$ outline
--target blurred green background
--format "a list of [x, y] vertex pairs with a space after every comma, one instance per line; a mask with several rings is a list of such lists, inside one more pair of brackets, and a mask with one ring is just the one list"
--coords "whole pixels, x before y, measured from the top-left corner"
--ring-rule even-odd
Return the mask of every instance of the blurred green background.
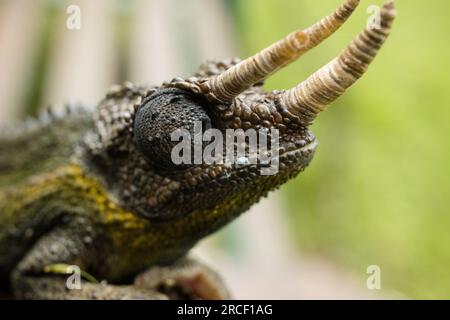
[[[365, 266], [375, 264], [381, 267], [384, 284], [414, 298], [450, 298], [450, 292], [450, 129], [450, 74], [450, 43], [447, 37], [450, 30], [450, 2], [445, 0], [424, 1], [414, 0], [398, 0], [397, 4], [398, 14], [391, 37], [367, 74], [312, 125], [320, 143], [319, 149], [309, 169], [283, 189], [292, 221], [291, 235], [303, 250], [326, 256], [360, 273]], [[298, 26], [312, 23], [338, 1], [304, 0], [300, 1], [246, 0], [238, 3], [240, 27], [244, 35], [242, 42], [247, 53], [253, 52]], [[335, 36], [293, 65], [267, 81], [267, 88], [282, 88], [291, 87], [335, 56], [364, 24], [368, 16], [360, 11]], [[362, 7], [383, 2], [362, 0]]]
[[[379, 265], [382, 272], [382, 286], [410, 298], [450, 298], [450, 251], [447, 247], [450, 242], [450, 123], [450, 77], [449, 73], [450, 43], [446, 38], [450, 28], [450, 2], [445, 0], [424, 1], [414, 0], [397, 0], [398, 15], [391, 37], [365, 76], [316, 121], [312, 128], [320, 143], [315, 159], [305, 172], [281, 189], [281, 219], [286, 221], [288, 237], [295, 250], [306, 256], [319, 256], [363, 279], [368, 265]], [[1, 122], [7, 122], [6, 114], [11, 118], [37, 113], [40, 108], [63, 99], [77, 97], [92, 104], [100, 99], [109, 85], [126, 80], [156, 82], [195, 70], [196, 66], [207, 58], [223, 58], [236, 52], [244, 57], [250, 55], [299, 27], [307, 27], [334, 9], [343, 0], [263, 0], [197, 1], [160, 1], [150, 0], [152, 7], [148, 9], [143, 1], [94, 1], [103, 9], [95, 11], [88, 1], [4, 1], [0, 1], [0, 14], [10, 18], [0, 19], [0, 64], [4, 73], [0, 78], [0, 109], [3, 113]], [[370, 5], [382, 5], [380, 0], [362, 0], [360, 8], [342, 29], [320, 46], [266, 81], [266, 89], [291, 88], [337, 55], [344, 47], [365, 25], [369, 16], [365, 9]], [[74, 49], [65, 49], [58, 40], [63, 32], [67, 42], [80, 41], [71, 33], [63, 30], [66, 17], [65, 7], [70, 3], [79, 3], [82, 10], [91, 12], [79, 34], [89, 38], [92, 34], [91, 23], [100, 17], [111, 16], [110, 20], [100, 35], [89, 42], [75, 42], [83, 49], [81, 63], [71, 57], [64, 60]], [[226, 251], [242, 251], [244, 230], [233, 225], [222, 232], [219, 242]], [[25, 31], [19, 27], [36, 15], [41, 17]], [[140, 44], [148, 37], [156, 37], [144, 48], [134, 45], [133, 38]], [[172, 3], [161, 14], [153, 12], [163, 3]], [[65, 83], [67, 88], [57, 95], [55, 87]], [[169, 37], [179, 44], [175, 49], [166, 43]], [[174, 68], [173, 52], [179, 56], [178, 67]], [[146, 57], [155, 52], [165, 53], [152, 59]], [[137, 20], [144, 21], [145, 28], [136, 28]], [[227, 28], [227, 32], [216, 34], [215, 28]], [[16, 45], [23, 37], [31, 37], [22, 45]], [[169, 64], [168, 68], [156, 72], [164, 63]], [[57, 73], [64, 67], [70, 66], [66, 73]], [[213, 27], [217, 21], [226, 21], [219, 27]], [[83, 85], [87, 86], [88, 93], [80, 92]], [[4, 57], [19, 58], [16, 63]], [[94, 45], [98, 47], [94, 53], [89, 51]], [[33, 42], [33, 50], [26, 45]]]

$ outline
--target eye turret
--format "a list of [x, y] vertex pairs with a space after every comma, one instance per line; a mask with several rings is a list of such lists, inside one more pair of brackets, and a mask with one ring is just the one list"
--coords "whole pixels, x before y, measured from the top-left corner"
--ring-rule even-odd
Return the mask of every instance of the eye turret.
[[[178, 129], [184, 129], [188, 131], [193, 138], [194, 134], [194, 125], [201, 123], [203, 132], [212, 127], [212, 121], [205, 110], [206, 103], [197, 97], [188, 92], [179, 89], [171, 88], [165, 88], [157, 91], [144, 101], [139, 110], [137, 111], [134, 123], [134, 141], [138, 148], [149, 162], [160, 168], [172, 169], [175, 168], [186, 168], [190, 164], [176, 164], [172, 161], [171, 156], [172, 150], [180, 141], [172, 141], [171, 134]], [[193, 139], [191, 139], [193, 149]]]

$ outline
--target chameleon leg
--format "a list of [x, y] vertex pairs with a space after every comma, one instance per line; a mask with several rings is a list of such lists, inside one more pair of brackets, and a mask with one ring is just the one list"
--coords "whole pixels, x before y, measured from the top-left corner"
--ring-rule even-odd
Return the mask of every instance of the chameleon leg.
[[[34, 246], [18, 265], [12, 273], [11, 282], [15, 297], [21, 299], [181, 299], [229, 299], [229, 294], [219, 276], [208, 267], [190, 258], [181, 259], [171, 265], [152, 267], [137, 276], [134, 283], [130, 285], [113, 285], [102, 283], [93, 283], [97, 280], [84, 271], [90, 255], [88, 250], [79, 236], [67, 232], [67, 230], [77, 230], [72, 226], [68, 228], [59, 228], [42, 237]], [[80, 281], [78, 287], [70, 286], [69, 281], [72, 274], [67, 274], [67, 267], [73, 265], [80, 269], [80, 276], [85, 279]]]
[[13, 291], [15, 297], [21, 299], [165, 299], [166, 296], [145, 288], [138, 288], [132, 285], [126, 286], [119, 286], [100, 283], [90, 283], [82, 280], [79, 287], [75, 288], [68, 286], [68, 275], [58, 271], [62, 269], [62, 263], [69, 265], [75, 265], [82, 269], [86, 266], [84, 248], [83, 242], [78, 237], [67, 234], [66, 229], [56, 229], [39, 240], [14, 270], [11, 277], [11, 283]]
[[230, 295], [220, 276], [210, 268], [204, 264], [190, 257], [185, 257], [170, 265], [152, 267], [138, 275], [135, 279], [134, 285], [138, 288], [146, 288], [151, 290], [155, 290], [164, 294], [170, 299], [198, 299], [215, 300], [230, 299]]

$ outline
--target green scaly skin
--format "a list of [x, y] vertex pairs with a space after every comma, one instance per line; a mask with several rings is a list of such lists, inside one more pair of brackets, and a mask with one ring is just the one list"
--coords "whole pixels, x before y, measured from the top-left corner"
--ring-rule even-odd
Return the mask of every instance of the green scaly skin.
[[[239, 167], [221, 164], [213, 165], [198, 165], [170, 170], [153, 166], [137, 147], [134, 138], [134, 116], [145, 104], [144, 100], [160, 90], [170, 90], [163, 98], [169, 101], [173, 95], [191, 95], [188, 91], [177, 89], [145, 88], [127, 84], [112, 88], [95, 112], [77, 112], [53, 118], [49, 122], [16, 134], [10, 134], [0, 140], [0, 274], [3, 280], [11, 279], [12, 290], [18, 298], [84, 298], [161, 297], [161, 290], [150, 287], [144, 295], [132, 282], [135, 276], [150, 267], [160, 265], [177, 265], [198, 240], [215, 231], [239, 215], [268, 192], [295, 175], [309, 163], [315, 148], [313, 135], [305, 128], [299, 131], [297, 135], [286, 135], [281, 139], [286, 155], [281, 155], [280, 172], [274, 176], [261, 176], [259, 165]], [[99, 280], [105, 280], [111, 285], [94, 294], [89, 290], [65, 290], [66, 276], [48, 275], [51, 265], [76, 265]], [[215, 281], [203, 281], [202, 287], [215, 288], [208, 291], [211, 296], [227, 297], [226, 290], [212, 271], [204, 267], [201, 272]], [[250, 100], [256, 98], [261, 91], [260, 87], [255, 87], [247, 92]], [[193, 104], [193, 108], [210, 109], [213, 104], [202, 100], [200, 106]], [[217, 127], [225, 130], [226, 122], [219, 123], [221, 115], [216, 114]], [[216, 65], [202, 66], [203, 74]], [[44, 290], [43, 286], [60, 289]], [[184, 286], [183, 292], [193, 290]], [[95, 288], [101, 285], [85, 284]]]
[[[48, 299], [111, 299], [144, 298], [149, 299], [190, 298], [221, 299], [229, 296], [219, 277], [207, 267], [186, 256], [191, 248], [201, 239], [222, 227], [245, 211], [270, 191], [277, 188], [306, 168], [313, 157], [317, 143], [308, 127], [318, 112], [335, 99], [362, 75], [388, 35], [395, 15], [394, 3], [390, 2], [382, 8], [382, 30], [366, 29], [329, 67], [318, 71], [297, 94], [287, 96], [281, 91], [265, 92], [260, 81], [226, 103], [217, 98], [208, 81], [236, 64], [239, 60], [205, 63], [190, 79], [176, 78], [158, 87], [142, 87], [127, 83], [122, 86], [114, 86], [93, 112], [71, 112], [58, 116], [51, 116], [31, 126], [17, 128], [0, 136], [0, 280], [4, 288], [17, 298]], [[262, 163], [226, 162], [176, 165], [171, 158], [174, 143], [170, 138], [171, 133], [181, 128], [194, 133], [194, 121], [200, 121], [205, 127], [218, 129], [224, 137], [227, 129], [279, 130], [279, 171], [272, 175], [261, 175]], [[69, 266], [78, 266], [85, 279], [80, 289], [72, 290], [67, 286]], [[359, 1], [349, 0], [342, 6], [338, 20], [346, 19]], [[250, 146], [248, 139], [242, 143], [234, 141], [234, 151], [240, 143], [248, 150]], [[267, 155], [273, 160], [277, 158], [270, 148]]]
[[[11, 276], [14, 294], [19, 298], [62, 298], [115, 299], [131, 298], [164, 299], [170, 297], [197, 297], [201, 292], [205, 297], [226, 298], [228, 293], [215, 273], [197, 262], [187, 259], [180, 259], [186, 252], [188, 248], [168, 246], [167, 250], [160, 250], [168, 234], [180, 232], [172, 222], [154, 223], [121, 207], [94, 175], [84, 161], [86, 151], [81, 142], [88, 131], [93, 129], [93, 114], [86, 112], [78, 112], [54, 119], [45, 124], [37, 122], [34, 128], [23, 128], [24, 132], [0, 139], [0, 276], [5, 289]], [[62, 263], [66, 265], [78, 265], [83, 271], [92, 273], [98, 279], [120, 285], [97, 285], [85, 283], [82, 290], [65, 290], [65, 277], [48, 277], [46, 267]], [[168, 279], [176, 279], [180, 274], [187, 278], [196, 278], [200, 273], [207, 276], [201, 286], [210, 290], [201, 289], [199, 294], [191, 288], [165, 288], [162, 294], [160, 286]], [[153, 280], [154, 274], [143, 280], [140, 285], [129, 285], [137, 274], [149, 266], [170, 261], [175, 263], [165, 269], [166, 278]]]

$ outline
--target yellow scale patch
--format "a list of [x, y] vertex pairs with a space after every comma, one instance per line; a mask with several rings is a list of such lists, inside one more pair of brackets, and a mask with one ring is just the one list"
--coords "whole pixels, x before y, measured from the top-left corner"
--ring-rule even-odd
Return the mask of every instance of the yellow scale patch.
[[58, 199], [76, 207], [84, 205], [96, 212], [95, 222], [101, 225], [105, 234], [113, 243], [115, 250], [133, 259], [143, 259], [138, 255], [143, 254], [146, 259], [156, 258], [160, 254], [164, 254], [164, 248], [171, 250], [197, 237], [199, 233], [213, 225], [234, 206], [233, 200], [221, 206], [168, 221], [161, 221], [155, 222], [131, 212], [120, 206], [104, 187], [100, 181], [88, 175], [82, 167], [74, 163], [66, 166], [61, 167], [50, 173], [46, 173], [31, 177], [28, 181], [21, 185], [0, 193], [0, 208], [11, 214], [10, 221], [26, 217], [18, 217], [27, 205], [46, 199]]
[[[23, 184], [19, 186], [15, 186], [4, 191], [0, 191], [0, 207], [8, 220], [12, 221], [17, 218], [16, 214], [20, 214], [26, 206], [56, 194], [67, 201], [76, 204], [82, 199], [86, 201], [98, 214], [97, 218], [103, 225], [120, 226], [119, 228], [111, 227], [111, 233], [116, 229], [129, 230], [136, 229], [141, 230], [149, 225], [149, 221], [136, 215], [117, 204], [109, 195], [99, 181], [87, 175], [81, 166], [75, 164], [71, 164], [66, 166], [58, 168], [53, 173], [46, 173], [32, 177]], [[118, 233], [117, 237], [111, 234], [111, 238], [121, 242], [121, 238]]]

